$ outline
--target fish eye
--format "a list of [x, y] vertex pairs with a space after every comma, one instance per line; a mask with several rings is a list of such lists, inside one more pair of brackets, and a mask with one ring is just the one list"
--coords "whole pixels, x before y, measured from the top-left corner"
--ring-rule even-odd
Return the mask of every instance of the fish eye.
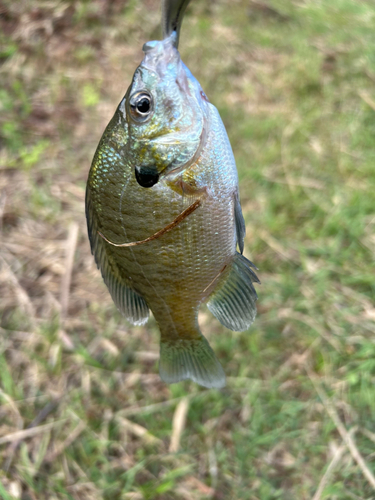
[[130, 106], [130, 113], [133, 119], [138, 122], [143, 122], [147, 120], [151, 116], [153, 109], [153, 104], [152, 97], [147, 91], [141, 91], [143, 92], [138, 92], [132, 96], [131, 96], [129, 104]]

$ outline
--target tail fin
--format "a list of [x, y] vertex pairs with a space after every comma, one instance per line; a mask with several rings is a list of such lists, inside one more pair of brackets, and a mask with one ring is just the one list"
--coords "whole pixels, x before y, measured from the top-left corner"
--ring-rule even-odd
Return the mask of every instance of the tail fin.
[[190, 379], [203, 386], [209, 388], [220, 388], [225, 386], [225, 374], [220, 364], [208, 342], [203, 335], [197, 339], [191, 339], [161, 340], [159, 369], [160, 377], [167, 383], [174, 383], [186, 379]]

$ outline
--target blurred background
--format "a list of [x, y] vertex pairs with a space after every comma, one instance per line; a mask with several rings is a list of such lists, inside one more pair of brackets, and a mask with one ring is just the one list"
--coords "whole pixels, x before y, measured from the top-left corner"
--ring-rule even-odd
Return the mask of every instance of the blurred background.
[[121, 500], [214, 499], [218, 500], [325, 499], [375, 499], [375, 290], [374, 286], [375, 214], [375, 6], [372, 0], [192, 0], [185, 17], [180, 40], [180, 54], [224, 119], [237, 162], [241, 197], [247, 228], [245, 255], [259, 267], [258, 317], [248, 332], [234, 333], [225, 329], [202, 307], [200, 323], [224, 368], [229, 380], [225, 390], [206, 390], [189, 381], [166, 387], [158, 375], [159, 332], [152, 318], [144, 327], [131, 327], [116, 310], [90, 255], [84, 211], [85, 183], [95, 148], [142, 57], [143, 42], [160, 37], [160, 0], [20, 1], [0, 0], [0, 497], [6, 500], [104, 499]]

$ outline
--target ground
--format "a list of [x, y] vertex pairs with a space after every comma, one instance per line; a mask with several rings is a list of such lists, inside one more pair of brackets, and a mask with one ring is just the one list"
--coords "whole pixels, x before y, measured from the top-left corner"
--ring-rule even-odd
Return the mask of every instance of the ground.
[[157, 374], [159, 332], [153, 320], [143, 327], [131, 327], [115, 309], [90, 253], [84, 213], [85, 182], [99, 137], [127, 88], [141, 56], [142, 43], [159, 37], [160, 2], [127, 0], [0, 1], [0, 497], [6, 500], [107, 499], [324, 500], [375, 499], [375, 289], [373, 281], [375, 273], [375, 145], [375, 7], [372, 0], [263, 0], [193, 0], [187, 10], [179, 44], [182, 57], [224, 119], [239, 169], [241, 199], [247, 226], [245, 253], [259, 268], [258, 317], [248, 332], [228, 332], [202, 307], [200, 323], [228, 375], [228, 386], [221, 390], [206, 390], [189, 381], [166, 387]]

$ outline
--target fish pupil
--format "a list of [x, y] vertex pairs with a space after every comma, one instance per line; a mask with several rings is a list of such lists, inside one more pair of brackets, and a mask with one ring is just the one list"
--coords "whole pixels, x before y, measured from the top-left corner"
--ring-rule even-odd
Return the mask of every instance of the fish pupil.
[[135, 176], [137, 181], [140, 186], [147, 188], [151, 187], [157, 183], [159, 179], [159, 175], [157, 171], [152, 167], [141, 167], [137, 168], [136, 166], [135, 171]]
[[143, 97], [137, 102], [136, 107], [139, 112], [144, 114], [149, 112], [150, 108], [150, 102], [149, 98], [145, 97]]

